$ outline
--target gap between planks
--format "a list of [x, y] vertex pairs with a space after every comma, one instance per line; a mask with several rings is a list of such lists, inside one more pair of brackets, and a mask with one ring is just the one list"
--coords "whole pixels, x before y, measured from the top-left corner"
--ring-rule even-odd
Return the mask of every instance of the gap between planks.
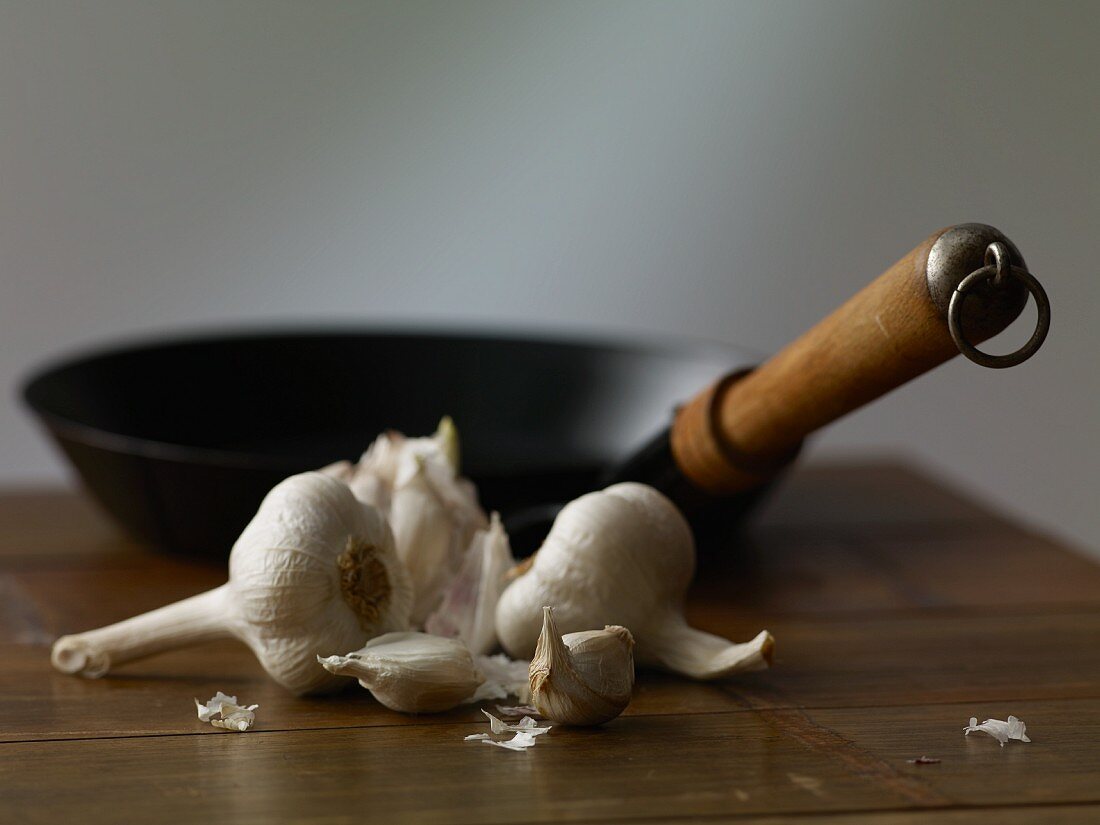
[[[968, 805], [961, 803], [939, 806], [860, 808], [768, 814], [753, 813], [693, 814], [681, 816], [631, 818], [633, 823], [687, 823], [744, 822], [762, 825], [786, 823], [793, 821], [818, 821], [825, 820], [882, 822], [886, 816], [899, 825], [907, 825], [920, 819], [934, 820], [940, 814], [973, 814], [973, 822], [992, 821], [983, 818], [997, 815], [1032, 814], [1037, 816], [1046, 810], [1078, 811], [1089, 816], [1081, 822], [1100, 822], [1100, 803], [1083, 800], [992, 805]], [[603, 818], [570, 820], [570, 825], [619, 825], [622, 821]], [[532, 820], [514, 820], [500, 825], [525, 825]]]

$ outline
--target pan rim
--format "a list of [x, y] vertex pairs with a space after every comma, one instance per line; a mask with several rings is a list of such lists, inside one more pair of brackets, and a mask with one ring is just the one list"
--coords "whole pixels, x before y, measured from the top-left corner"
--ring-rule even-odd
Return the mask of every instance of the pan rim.
[[167, 333], [136, 333], [56, 355], [29, 371], [18, 384], [21, 401], [55, 437], [69, 439], [116, 453], [187, 464], [258, 470], [286, 470], [293, 462], [266, 454], [153, 439], [108, 430], [56, 412], [35, 397], [37, 389], [61, 373], [94, 362], [141, 352], [204, 344], [278, 338], [335, 338], [340, 337], [462, 340], [502, 344], [510, 343], [598, 349], [645, 355], [692, 357], [734, 368], [759, 361], [749, 349], [711, 339], [665, 335], [644, 339], [637, 330], [612, 331], [570, 326], [530, 326], [519, 332], [513, 327], [482, 324], [466, 326], [459, 324], [436, 325], [422, 322], [391, 322], [375, 324], [350, 321], [273, 322], [250, 324], [218, 325], [175, 329]]

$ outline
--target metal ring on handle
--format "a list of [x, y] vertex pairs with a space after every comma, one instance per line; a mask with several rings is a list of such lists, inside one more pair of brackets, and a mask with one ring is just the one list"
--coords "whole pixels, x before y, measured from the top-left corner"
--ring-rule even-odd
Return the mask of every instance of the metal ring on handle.
[[[994, 242], [987, 248], [985, 259], [986, 265], [965, 277], [958, 285], [951, 296], [948, 309], [948, 322], [950, 334], [962, 354], [972, 361], [988, 368], [1008, 368], [1024, 362], [1038, 350], [1046, 338], [1050, 323], [1050, 306], [1048, 296], [1039, 281], [1025, 269], [1010, 264], [1007, 252], [1000, 243]], [[1003, 283], [1004, 277], [1009, 274], [1023, 282], [1036, 302], [1038, 317], [1035, 330], [1028, 341], [1017, 351], [1003, 355], [992, 355], [981, 351], [967, 341], [962, 331], [961, 318], [963, 299], [968, 291], [980, 281], [992, 279], [995, 286]]]
[[1005, 286], [1005, 277], [1010, 274], [1011, 262], [1008, 250], [1003, 243], [996, 241], [989, 244], [984, 255], [984, 265], [989, 266], [996, 266], [996, 273], [992, 282], [994, 287], [999, 288]]

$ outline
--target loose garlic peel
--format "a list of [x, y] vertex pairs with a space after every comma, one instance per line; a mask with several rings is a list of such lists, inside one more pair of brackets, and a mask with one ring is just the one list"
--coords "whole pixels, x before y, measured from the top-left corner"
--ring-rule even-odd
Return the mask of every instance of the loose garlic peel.
[[396, 556], [392, 534], [379, 511], [356, 500], [346, 485], [319, 473], [306, 473], [285, 480], [270, 492], [230, 552], [228, 583], [208, 592], [101, 629], [60, 638], [53, 647], [52, 664], [63, 672], [98, 678], [117, 664], [213, 639], [235, 637], [249, 645], [270, 677], [297, 695], [339, 688], [345, 681], [316, 665], [318, 651], [358, 648], [375, 635], [406, 629], [412, 602], [411, 586]]
[[504, 591], [497, 606], [496, 629], [503, 648], [516, 659], [533, 655], [542, 625], [542, 605], [554, 605], [554, 617], [561, 630], [569, 632], [616, 623], [629, 627], [636, 643], [634, 657], [638, 664], [654, 666], [702, 680], [718, 679], [739, 672], [768, 668], [775, 644], [767, 630], [742, 645], [690, 627], [682, 615], [682, 602], [694, 573], [695, 549], [689, 526], [675, 505], [655, 489], [638, 483], [621, 483], [576, 499], [562, 510], [532, 563]]
[[565, 724], [581, 726], [601, 724], [620, 715], [630, 702], [634, 680], [633, 654], [634, 640], [629, 630], [620, 626], [607, 626], [603, 630], [583, 631], [560, 636], [554, 620], [552, 607], [543, 607], [543, 626], [529, 670], [532, 702], [542, 716]]
[[464, 641], [475, 654], [486, 655], [497, 647], [495, 620], [496, 606], [506, 583], [505, 578], [509, 569], [515, 564], [508, 538], [498, 514], [493, 512], [488, 530], [479, 530], [471, 541], [460, 569], [446, 586], [440, 606], [426, 619], [424, 630], [435, 635], [459, 638]]
[[316, 657], [324, 668], [333, 673], [356, 678], [381, 703], [392, 710], [408, 713], [429, 713], [449, 710], [470, 699], [485, 680], [468, 649], [462, 641], [416, 632], [389, 633], [373, 639], [363, 649], [344, 655]]

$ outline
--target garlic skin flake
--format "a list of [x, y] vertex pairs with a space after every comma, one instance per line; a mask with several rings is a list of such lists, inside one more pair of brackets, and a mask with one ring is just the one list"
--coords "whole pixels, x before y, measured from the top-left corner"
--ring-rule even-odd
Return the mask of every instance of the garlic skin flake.
[[473, 703], [488, 699], [505, 699], [510, 696], [515, 696], [518, 701], [526, 703], [530, 698], [529, 673], [529, 660], [511, 660], [504, 654], [496, 654], [492, 656], [475, 655], [475, 663], [485, 680], [475, 693], [468, 701]]
[[620, 715], [630, 702], [634, 680], [633, 648], [634, 640], [629, 630], [620, 626], [608, 626], [599, 631], [586, 631], [560, 636], [555, 622], [552, 607], [543, 607], [543, 626], [529, 670], [532, 703], [543, 717], [569, 725], [584, 726], [601, 724]]
[[987, 719], [978, 726], [976, 717], [971, 717], [968, 725], [964, 730], [964, 735], [968, 736], [970, 732], [984, 732], [996, 739], [1002, 748], [1011, 739], [1027, 743], [1032, 742], [1026, 734], [1026, 724], [1014, 716], [1010, 715], [1007, 720]]
[[546, 540], [527, 568], [504, 591], [497, 606], [496, 627], [503, 648], [516, 659], [533, 655], [542, 628], [542, 605], [554, 605], [554, 619], [562, 631], [571, 632], [618, 623], [629, 627], [636, 643], [634, 656], [638, 664], [658, 667], [701, 680], [719, 679], [738, 672], [768, 668], [773, 654], [774, 638], [764, 630], [748, 643], [738, 644], [688, 626], [681, 608], [695, 569], [695, 547], [690, 528], [675, 504], [648, 485], [626, 482], [578, 498], [561, 510]]
[[485, 744], [491, 745], [505, 749], [515, 751], [523, 751], [534, 746], [538, 741], [535, 734], [530, 731], [517, 731], [511, 739], [502, 741], [493, 740], [489, 739], [483, 740]]
[[489, 720], [491, 732], [497, 736], [509, 732], [527, 732], [534, 736], [542, 735], [549, 732], [553, 726], [539, 726], [536, 720], [530, 717], [526, 716], [518, 722], [514, 724], [507, 723], [493, 715], [483, 709], [482, 712]]
[[219, 691], [213, 697], [204, 704], [195, 699], [195, 703], [199, 720], [210, 724], [215, 727], [240, 732], [245, 732], [251, 728], [255, 720], [255, 711], [260, 706], [256, 704], [247, 707], [237, 704], [237, 696], [229, 696]]
[[231, 550], [228, 582], [216, 589], [101, 629], [58, 639], [52, 650], [52, 663], [61, 671], [93, 678], [107, 673], [110, 667], [167, 650], [234, 636], [249, 646], [271, 678], [295, 694], [334, 690], [346, 682], [316, 665], [318, 651], [360, 648], [370, 637], [407, 628], [412, 596], [408, 579], [396, 556], [392, 534], [379, 511], [356, 500], [346, 485], [319, 473], [303, 473], [283, 481], [270, 492]]
[[373, 639], [362, 649], [343, 656], [317, 657], [320, 664], [329, 672], [354, 677], [381, 703], [392, 710], [408, 713], [430, 713], [447, 711], [469, 700], [484, 680], [468, 648], [460, 641], [417, 632], [390, 633]]

